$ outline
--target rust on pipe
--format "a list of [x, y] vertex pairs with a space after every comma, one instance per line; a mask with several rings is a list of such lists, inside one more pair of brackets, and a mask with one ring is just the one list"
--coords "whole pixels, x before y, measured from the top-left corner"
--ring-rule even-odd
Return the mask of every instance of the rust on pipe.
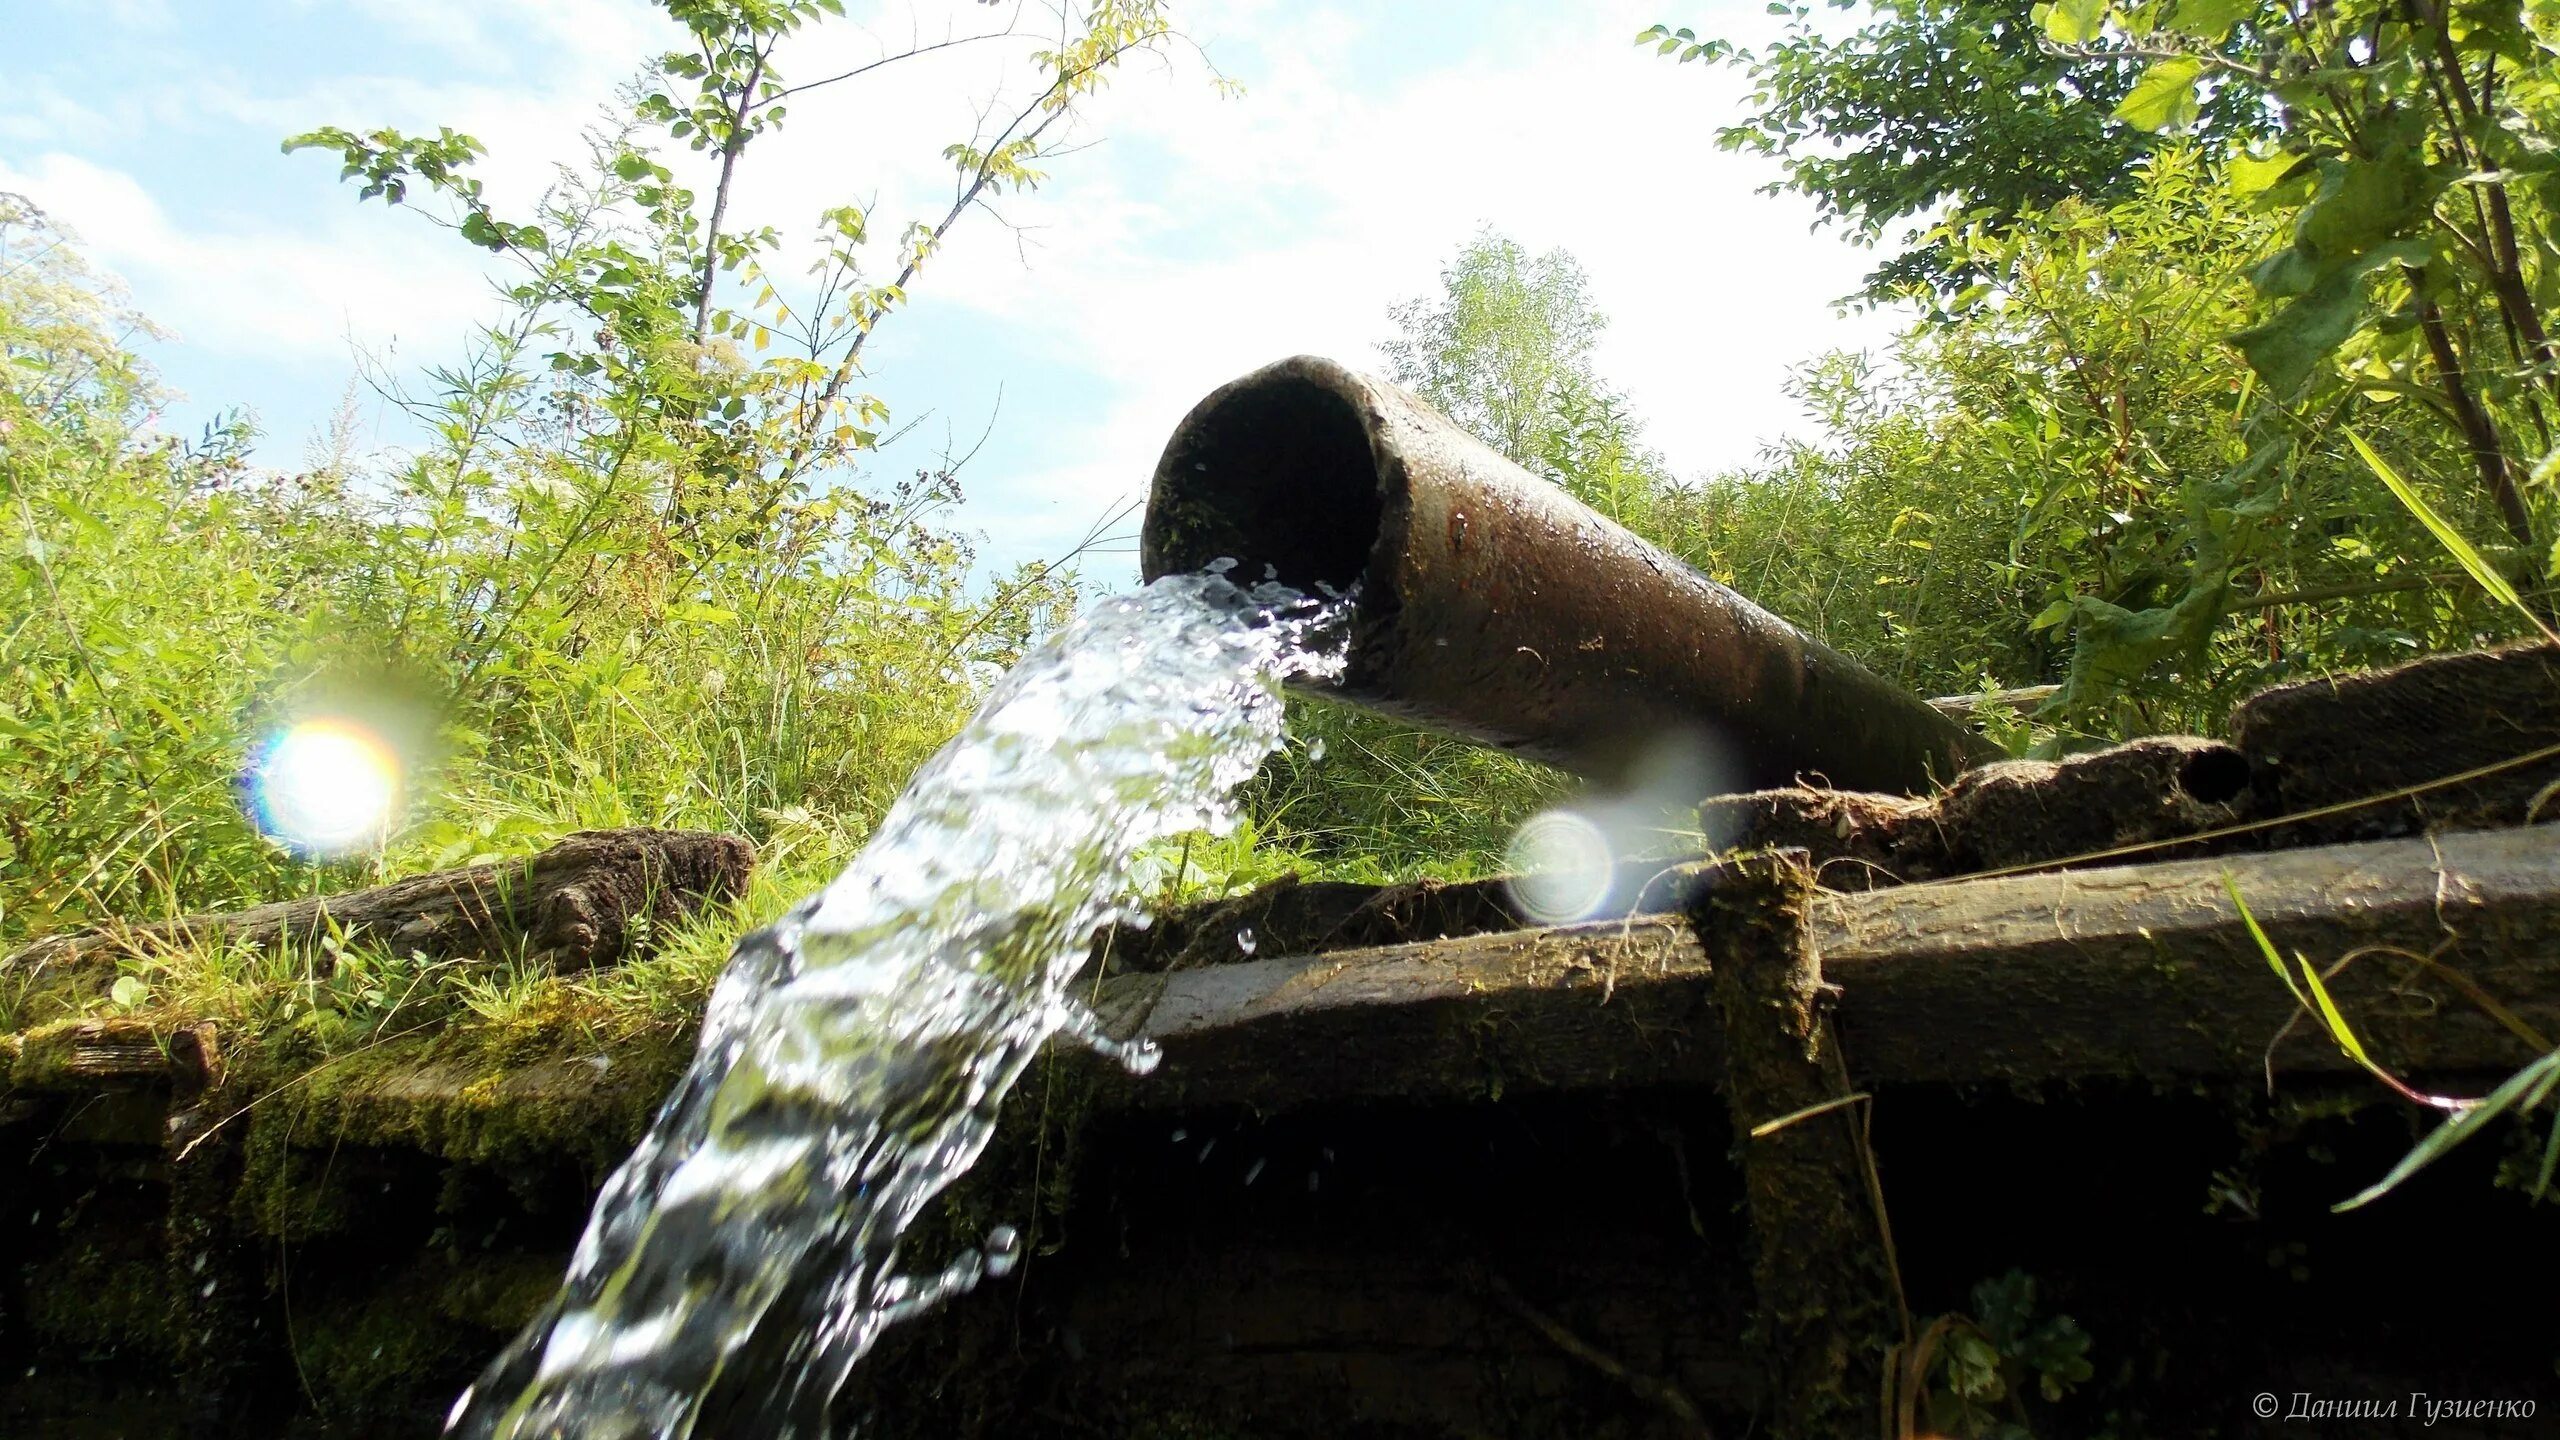
[[1272, 575], [1300, 589], [1359, 587], [1348, 667], [1323, 693], [1594, 776], [1617, 778], [1646, 747], [1685, 735], [1711, 746], [1719, 788], [1751, 788], [1805, 779], [1860, 789], [1920, 793], [1999, 752], [1934, 709], [1534, 477], [1404, 390], [1307, 355], [1266, 367], [1218, 389], [1192, 409], [1170, 439], [1154, 477], [1141, 539], [1141, 568], [1148, 579], [1233, 558], [1240, 580]]

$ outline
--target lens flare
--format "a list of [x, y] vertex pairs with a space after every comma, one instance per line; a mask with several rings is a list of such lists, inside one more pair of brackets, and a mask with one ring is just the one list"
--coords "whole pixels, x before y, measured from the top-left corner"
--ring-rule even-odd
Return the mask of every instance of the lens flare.
[[1550, 810], [1533, 816], [1518, 829], [1505, 856], [1511, 874], [1508, 884], [1515, 904], [1527, 918], [1543, 924], [1563, 924], [1591, 918], [1607, 903], [1613, 886], [1615, 854], [1608, 833], [1590, 817], [1571, 810]]
[[302, 718], [272, 733], [253, 753], [244, 781], [248, 813], [259, 831], [278, 843], [303, 854], [318, 856], [341, 854], [378, 843], [387, 832], [401, 797], [405, 767], [397, 750], [369, 727], [340, 715]]

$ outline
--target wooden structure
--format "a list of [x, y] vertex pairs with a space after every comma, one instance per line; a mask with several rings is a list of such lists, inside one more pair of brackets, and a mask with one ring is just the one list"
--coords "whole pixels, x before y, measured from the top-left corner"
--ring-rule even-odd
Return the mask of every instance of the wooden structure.
[[[1091, 999], [1116, 1034], [1154, 1037], [1165, 1063], [1136, 1080], [1080, 1051], [1055, 1052], [1015, 1092], [1004, 1137], [913, 1248], [919, 1267], [1002, 1220], [1029, 1231], [1031, 1259], [1011, 1278], [891, 1335], [845, 1403], [882, 1433], [1071, 1437], [1915, 1435], [2018, 1422], [2038, 1434], [2262, 1435], [2259, 1403], [2398, 1402], [2401, 1418], [2355, 1434], [2532, 1434], [2560, 1392], [2545, 1294], [2560, 1230], [2528, 1196], [2546, 1128], [2499, 1126], [2373, 1206], [2336, 1214], [2436, 1120], [2377, 1082], [2305, 1011], [2256, 936], [2316, 967], [2371, 1063], [2424, 1088], [2479, 1095], [2560, 1038], [2559, 661], [2527, 649], [2261, 696], [2236, 717], [2233, 742], [2150, 741], [2060, 764], [1991, 766], [1930, 801], [1778, 790], [1710, 807], [1732, 857], [1660, 869], [1641, 914], [1567, 928], [1519, 928], [1493, 886], [1281, 886], [1101, 944]], [[645, 1121], [685, 1045], [494, 1052], [422, 1037], [254, 1096], [222, 1071], [219, 1036], [94, 1023], [11, 1043], [0, 1303], [0, 1432], [115, 1414], [187, 1415], [191, 1434], [431, 1433], [453, 1390], [556, 1277], [597, 1181]], [[2411, 1395], [2508, 1406], [2490, 1418], [2406, 1419]], [[1259, 954], [1217, 942], [1252, 924]]]

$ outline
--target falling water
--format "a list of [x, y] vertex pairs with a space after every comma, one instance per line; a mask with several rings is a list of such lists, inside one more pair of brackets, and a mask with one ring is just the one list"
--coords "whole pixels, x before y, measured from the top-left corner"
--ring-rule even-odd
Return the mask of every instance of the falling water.
[[1098, 606], [1004, 677], [973, 721], [918, 773], [860, 857], [831, 885], [740, 945], [711, 999], [695, 1061], [632, 1156], [605, 1185], [560, 1294], [457, 1403], [447, 1434], [503, 1440], [561, 1437], [616, 1440], [693, 1435], [715, 1383], [748, 1355], [781, 1362], [722, 1392], [718, 1434], [824, 1435], [826, 1406], [884, 1327], [1011, 1265], [1018, 1242], [1004, 1230], [932, 1274], [897, 1269], [899, 1237], [920, 1208], [971, 1164], [988, 1141], [1001, 1098], [1046, 1039], [1065, 1032], [1147, 1069], [1153, 1050], [1114, 1044], [1067, 992], [1096, 927], [1128, 916], [1128, 878], [1143, 846], [1166, 836], [1230, 823], [1230, 794], [1280, 742], [1279, 679], [1338, 668], [1337, 606], [1206, 575], [1170, 577]]

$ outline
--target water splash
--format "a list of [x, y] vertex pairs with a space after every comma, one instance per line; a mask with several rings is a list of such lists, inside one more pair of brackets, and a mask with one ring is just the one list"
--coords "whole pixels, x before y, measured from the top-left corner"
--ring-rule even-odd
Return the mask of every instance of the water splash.
[[[457, 1403], [446, 1433], [478, 1440], [826, 1434], [826, 1406], [885, 1327], [1012, 1265], [1019, 1242], [1008, 1230], [929, 1275], [898, 1269], [898, 1238], [923, 1205], [966, 1169], [988, 1142], [1001, 1098], [1045, 1040], [1071, 1033], [1144, 1070], [1153, 1050], [1112, 1043], [1066, 990], [1098, 925], [1131, 917], [1121, 890], [1140, 848], [1165, 836], [1232, 823], [1229, 795], [1281, 741], [1280, 678], [1339, 669], [1338, 606], [1207, 575], [1171, 577], [1096, 607], [1000, 681], [975, 719], [918, 773], [865, 850], [836, 882], [739, 946], [710, 1001], [696, 1060], [635, 1152], [605, 1185], [562, 1292]], [[756, 1384], [720, 1386], [723, 1376], [751, 1367]]]

